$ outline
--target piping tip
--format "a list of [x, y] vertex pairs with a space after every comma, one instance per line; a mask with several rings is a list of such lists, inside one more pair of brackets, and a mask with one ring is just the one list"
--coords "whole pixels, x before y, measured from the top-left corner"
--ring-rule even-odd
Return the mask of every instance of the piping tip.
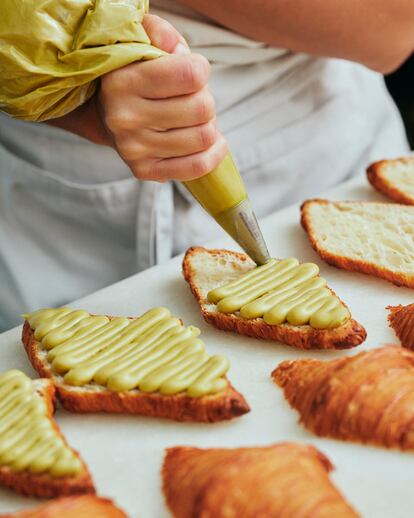
[[236, 206], [226, 211], [219, 214], [215, 218], [219, 224], [241, 247], [251, 258], [258, 266], [262, 265], [270, 260], [270, 256], [256, 217], [252, 209], [250, 201], [246, 198]]

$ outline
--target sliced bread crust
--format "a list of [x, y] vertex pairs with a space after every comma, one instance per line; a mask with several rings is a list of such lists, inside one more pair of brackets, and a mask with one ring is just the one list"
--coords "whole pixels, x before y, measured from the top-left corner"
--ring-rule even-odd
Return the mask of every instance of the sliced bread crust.
[[[86, 465], [79, 455], [79, 453], [72, 449], [76, 455], [81, 460], [83, 468], [81, 472], [76, 476], [72, 476], [54, 477], [46, 473], [40, 474], [35, 474], [28, 471], [14, 471], [6, 466], [0, 466], [0, 484], [8, 488], [27, 496], [42, 498], [51, 498], [59, 496], [89, 493], [96, 493], [91, 476]], [[33, 381], [36, 386], [37, 393], [44, 399], [48, 409], [48, 416], [52, 423], [54, 428], [67, 445], [67, 442], [53, 417], [55, 394], [55, 388], [52, 382], [47, 379], [42, 379]]]
[[139, 414], [148, 416], [168, 418], [178, 421], [214, 422], [231, 419], [242, 415], [250, 411], [249, 406], [242, 395], [234, 389], [229, 382], [226, 390], [217, 394], [198, 397], [190, 397], [183, 394], [171, 395], [165, 395], [157, 393], [145, 393], [138, 390], [131, 390], [127, 392], [117, 392], [111, 391], [102, 386], [91, 384], [81, 387], [76, 387], [64, 383], [63, 378], [52, 371], [45, 352], [39, 342], [35, 340], [33, 331], [27, 321], [25, 321], [22, 334], [22, 341], [32, 365], [39, 375], [51, 379], [56, 387], [57, 395], [62, 405], [66, 410], [77, 413], [89, 413], [98, 412]]
[[[348, 256], [342, 255], [331, 250], [324, 242], [321, 238], [321, 230], [315, 222], [315, 217], [313, 213], [313, 209], [323, 207], [335, 209], [345, 209], [353, 207], [360, 207], [361, 209], [381, 206], [386, 210], [392, 206], [395, 210], [410, 211], [411, 216], [414, 220], [414, 208], [395, 204], [371, 202], [333, 202], [322, 199], [312, 199], [304, 202], [301, 207], [301, 223], [309, 238], [311, 245], [321, 258], [329, 264], [342, 269], [359, 272], [385, 279], [398, 286], [402, 286], [414, 288], [414, 274], [410, 275], [402, 270], [398, 271], [398, 268], [392, 269], [375, 262], [373, 259], [368, 260], [369, 249], [365, 247], [360, 249], [361, 259], [350, 255]], [[331, 217], [335, 217], [332, 213]], [[324, 217], [327, 218], [328, 214]]]
[[235, 332], [239, 334], [256, 338], [277, 341], [302, 349], [342, 349], [354, 347], [362, 343], [366, 337], [366, 330], [353, 319], [349, 319], [345, 324], [336, 328], [326, 330], [313, 328], [309, 325], [295, 326], [290, 324], [272, 325], [266, 324], [262, 318], [244, 319], [234, 314], [227, 314], [219, 312], [216, 306], [208, 301], [207, 295], [210, 290], [232, 280], [255, 266], [253, 262], [244, 254], [226, 250], [214, 249], [209, 250], [202, 247], [192, 247], [186, 252], [183, 262], [183, 273], [186, 280], [189, 284], [192, 292], [200, 306], [202, 315], [207, 322], [222, 330]]
[[409, 192], [404, 184], [404, 180], [403, 175], [410, 175], [414, 182], [414, 157], [403, 157], [391, 160], [384, 160], [378, 161], [370, 165], [367, 169], [367, 177], [372, 186], [377, 190], [396, 202], [408, 205], [414, 205], [414, 195]]
[[70, 496], [56, 499], [33, 509], [23, 511], [5, 515], [0, 515], [0, 518], [93, 518], [127, 518], [126, 514], [112, 503], [111, 500], [93, 495], [82, 495], [78, 496]]

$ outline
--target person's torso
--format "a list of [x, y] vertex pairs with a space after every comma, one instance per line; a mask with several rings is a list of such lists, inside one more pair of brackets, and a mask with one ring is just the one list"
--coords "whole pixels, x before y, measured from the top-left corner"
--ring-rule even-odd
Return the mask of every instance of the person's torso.
[[[0, 301], [0, 327], [14, 321], [16, 314], [42, 306], [63, 304], [167, 258], [191, 245], [203, 243], [220, 235], [221, 230], [182, 189], [136, 180], [114, 150], [92, 144], [76, 136], [45, 124], [27, 123], [0, 116], [0, 275], [2, 290]], [[204, 54], [212, 64], [211, 87], [217, 103], [219, 125], [226, 137], [243, 176], [251, 199], [259, 217], [307, 196], [312, 196], [361, 171], [368, 161], [405, 152], [407, 148], [401, 125], [395, 109], [387, 95], [381, 77], [357, 65], [337, 60], [318, 59], [267, 46], [235, 34], [171, 0], [153, 0], [153, 11], [167, 18], [182, 32], [194, 51]]]

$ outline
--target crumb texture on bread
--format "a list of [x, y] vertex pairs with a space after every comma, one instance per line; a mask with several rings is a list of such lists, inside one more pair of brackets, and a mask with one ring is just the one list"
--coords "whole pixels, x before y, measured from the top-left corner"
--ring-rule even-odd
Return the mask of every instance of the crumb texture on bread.
[[301, 214], [302, 224], [307, 233], [313, 248], [326, 262], [340, 268], [364, 273], [383, 278], [401, 286], [414, 288], [414, 243], [412, 237], [414, 233], [414, 207], [410, 207], [394, 204], [370, 202], [332, 202], [325, 200], [309, 200], [302, 205]]
[[170, 395], [142, 392], [137, 389], [119, 392], [112, 391], [102, 385], [91, 383], [81, 386], [75, 386], [65, 383], [64, 378], [53, 370], [52, 364], [48, 361], [47, 353], [42, 347], [41, 343], [35, 339], [33, 330], [27, 320], [23, 325], [22, 341], [33, 367], [41, 376], [52, 379], [56, 389], [57, 395], [62, 405], [66, 410], [78, 413], [102, 412], [138, 414], [154, 417], [162, 417], [180, 421], [214, 422], [231, 419], [249, 412], [250, 408], [242, 395], [236, 391], [227, 379], [225, 389], [217, 393], [198, 397], [191, 397], [184, 393]]
[[127, 518], [127, 515], [120, 509], [113, 504], [110, 500], [92, 495], [82, 495], [78, 496], [73, 496], [58, 498], [33, 509], [23, 511], [5, 515], [0, 515], [0, 518]]
[[394, 159], [377, 161], [369, 166], [367, 170], [367, 177], [372, 186], [384, 194], [391, 199], [399, 203], [410, 205], [414, 205], [414, 156]]
[[[70, 448], [53, 418], [54, 404], [54, 387], [50, 380], [44, 379], [33, 381], [19, 371], [8, 371], [0, 376], [2, 410], [11, 406], [11, 415], [0, 411], [0, 484], [28, 496], [44, 498], [51, 498], [56, 496], [95, 492], [92, 480], [87, 468], [77, 452]], [[25, 393], [18, 394], [23, 386]], [[17, 399], [10, 399], [14, 392]]]
[[311, 359], [282, 362], [272, 373], [273, 380], [284, 390], [285, 397], [291, 406], [299, 412], [300, 420], [310, 431], [320, 436], [367, 443], [390, 448], [414, 449], [414, 353], [403, 348], [391, 345], [331, 361], [323, 361]]
[[241, 516], [245, 518], [268, 517], [288, 517], [299, 516], [303, 518], [355, 518], [359, 516], [345, 500], [329, 479], [329, 472], [332, 468], [330, 461], [314, 447], [292, 443], [280, 443], [268, 447], [225, 449], [202, 449], [190, 447], [175, 447], [167, 450], [162, 471], [163, 489], [168, 506], [175, 518], [209, 517], [222, 518]]
[[365, 330], [361, 325], [351, 318], [344, 325], [331, 329], [316, 329], [308, 325], [297, 326], [286, 323], [278, 325], [267, 325], [262, 318], [244, 319], [237, 314], [219, 312], [216, 305], [210, 302], [207, 296], [210, 291], [231, 281], [236, 279], [256, 266], [254, 262], [245, 254], [224, 250], [214, 250], [201, 247], [193, 247], [186, 252], [183, 262], [183, 274], [189, 285], [192, 292], [200, 306], [203, 317], [209, 323], [222, 330], [235, 332], [242, 335], [284, 343], [302, 349], [342, 349], [357, 346], [365, 340], [366, 336]]
[[399, 339], [402, 346], [408, 349], [414, 350], [414, 304], [410, 304], [406, 306], [401, 305], [397, 306], [388, 306], [387, 309], [389, 310], [388, 319], [389, 324]]

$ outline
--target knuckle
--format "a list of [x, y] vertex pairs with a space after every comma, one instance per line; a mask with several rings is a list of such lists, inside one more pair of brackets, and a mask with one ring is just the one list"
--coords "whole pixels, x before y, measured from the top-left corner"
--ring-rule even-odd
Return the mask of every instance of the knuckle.
[[200, 87], [204, 86], [208, 81], [210, 75], [211, 69], [209, 61], [203, 56], [199, 54], [193, 54], [192, 57], [194, 73], [193, 73], [195, 81], [200, 85]]
[[209, 172], [209, 165], [207, 160], [205, 156], [201, 155], [200, 156], [194, 157], [191, 163], [191, 164], [192, 177], [194, 178], [202, 176]]
[[107, 96], [122, 95], [131, 95], [136, 94], [137, 87], [135, 86], [141, 83], [143, 74], [145, 73], [145, 65], [151, 62], [145, 62], [139, 63], [135, 62], [110, 72], [104, 76], [101, 81], [101, 89]]
[[141, 164], [140, 171], [140, 178], [144, 180], [160, 181], [163, 177], [160, 166], [158, 161], [152, 160], [150, 161], [148, 160]]
[[118, 110], [114, 112], [110, 112], [105, 114], [105, 123], [108, 128], [114, 133], [123, 131], [127, 131], [135, 127], [136, 122], [134, 117], [130, 112]]
[[191, 55], [182, 59], [180, 68], [181, 80], [184, 85], [189, 88], [196, 90], [203, 88], [206, 84], [208, 79], [208, 73], [207, 69], [209, 66], [208, 62], [202, 56]]
[[204, 149], [207, 149], [213, 145], [216, 139], [216, 130], [215, 125], [211, 123], [207, 123], [199, 127], [198, 132], [198, 138], [203, 150]]
[[179, 73], [180, 75], [179, 79], [181, 83], [182, 83], [184, 87], [192, 88], [195, 80], [194, 75], [194, 69], [192, 61], [189, 59], [182, 59], [181, 64], [179, 68]]
[[118, 92], [123, 90], [125, 86], [125, 71], [122, 69], [117, 69], [103, 76], [101, 80], [101, 90], [104, 95], [110, 95], [114, 92]]
[[136, 160], [129, 164], [129, 165], [133, 174], [137, 179], [142, 180], [152, 180], [151, 173], [151, 167], [148, 160]]
[[213, 96], [208, 92], [204, 93], [198, 97], [195, 104], [195, 111], [197, 119], [201, 122], [207, 122], [215, 117], [215, 102]]
[[138, 160], [144, 160], [146, 155], [146, 149], [139, 143], [138, 143], [133, 139], [129, 139], [121, 138], [116, 143], [118, 152], [126, 162], [134, 162]]

